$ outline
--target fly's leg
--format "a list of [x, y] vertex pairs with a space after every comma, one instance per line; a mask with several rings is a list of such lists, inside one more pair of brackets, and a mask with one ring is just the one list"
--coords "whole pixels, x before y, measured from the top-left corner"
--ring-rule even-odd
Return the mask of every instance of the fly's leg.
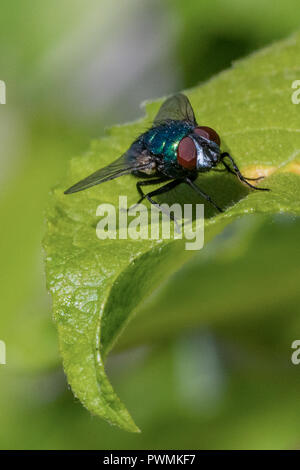
[[[145, 198], [154, 205], [160, 208], [160, 206], [157, 202], [152, 199], [152, 197], [158, 195], [168, 192], [183, 182], [182, 180], [174, 180], [159, 188], [155, 190], [143, 195], [143, 198]], [[172, 218], [172, 214], [170, 214], [170, 217]], [[161, 211], [163, 210], [161, 209], [160, 209]], [[172, 219], [173, 220], [174, 220], [174, 218]]]
[[169, 180], [170, 179], [164, 176], [161, 176], [161, 177], [145, 180], [139, 181], [136, 183], [136, 187], [139, 194], [141, 196], [137, 203], [127, 209], [127, 213], [131, 210], [135, 208], [136, 206], [142, 202], [142, 201], [146, 196], [143, 191], [142, 192], [141, 186], [145, 186], [157, 184], [164, 182], [167, 180]]
[[182, 180], [174, 180], [159, 188], [146, 194], [144, 194], [143, 198], [145, 198], [160, 211], [166, 214], [175, 223], [177, 232], [180, 233], [180, 228], [175, 217], [174, 216], [171, 212], [160, 206], [160, 204], [156, 202], [156, 201], [152, 199], [154, 196], [162, 194], [168, 192], [183, 182]]
[[[221, 173], [228, 172], [236, 176], [236, 174], [230, 167], [226, 162], [222, 161], [222, 165], [223, 164], [225, 168], [221, 169], [217, 168], [214, 168], [210, 171], [217, 172]], [[249, 181], [258, 181], [264, 179], [264, 176], [260, 176], [262, 177], [252, 178], [244, 177]]]
[[[252, 179], [250, 178], [245, 178], [241, 173], [238, 167], [233, 159], [229, 153], [225, 152], [221, 154], [221, 160], [227, 171], [237, 176], [241, 182], [243, 182], [253, 189], [258, 190], [269, 191], [270, 189], [269, 188], [265, 188], [257, 187], [249, 183], [248, 180], [258, 180], [263, 178], [261, 177]], [[229, 166], [224, 160], [225, 157], [228, 157], [233, 165], [234, 171], [233, 171]]]
[[210, 196], [203, 191], [196, 185], [195, 186], [194, 181], [189, 178], [184, 179], [185, 183], [189, 185], [196, 193], [200, 195], [206, 200], [214, 207], [220, 212], [224, 212], [212, 199]]
[[143, 192], [141, 188], [141, 186], [145, 186], [157, 184], [158, 184], [166, 181], [170, 179], [164, 176], [160, 176], [162, 177], [147, 180], [139, 181], [136, 183], [136, 187], [141, 197], [137, 203], [138, 205], [146, 196]]
[[226, 168], [221, 169], [219, 168], [214, 168], [210, 171], [222, 173], [226, 171], [227, 171]]

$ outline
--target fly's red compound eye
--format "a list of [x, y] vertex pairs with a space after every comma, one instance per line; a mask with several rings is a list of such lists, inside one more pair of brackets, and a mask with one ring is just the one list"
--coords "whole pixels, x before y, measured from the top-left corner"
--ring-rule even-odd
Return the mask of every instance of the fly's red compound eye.
[[194, 129], [194, 133], [214, 142], [215, 142], [219, 147], [221, 142], [219, 136], [215, 130], [209, 127], [205, 126], [199, 126]]
[[191, 138], [189, 137], [184, 137], [180, 142], [178, 146], [177, 153], [177, 159], [179, 164], [183, 167], [187, 169], [194, 169], [196, 168], [197, 160], [197, 150], [195, 144]]

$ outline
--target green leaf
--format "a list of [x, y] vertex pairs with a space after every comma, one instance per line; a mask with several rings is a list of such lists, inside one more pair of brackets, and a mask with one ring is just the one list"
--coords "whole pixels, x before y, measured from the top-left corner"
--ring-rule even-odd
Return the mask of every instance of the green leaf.
[[[146, 105], [147, 116], [138, 122], [110, 129], [105, 137], [93, 142], [87, 154], [72, 160], [69, 179], [53, 191], [51, 207], [48, 214], [48, 227], [45, 243], [48, 286], [52, 294], [54, 318], [59, 332], [60, 348], [66, 373], [73, 392], [91, 412], [128, 431], [139, 431], [127, 410], [115, 393], [105, 373], [104, 363], [106, 357], [138, 306], [189, 259], [198, 253], [184, 249], [185, 240], [98, 240], [95, 229], [98, 221], [96, 210], [100, 203], [110, 203], [118, 207], [118, 195], [127, 195], [129, 205], [137, 201], [135, 182], [131, 176], [125, 176], [81, 193], [65, 197], [63, 190], [95, 170], [109, 163], [125, 151], [136, 137], [149, 126], [160, 105], [161, 101]], [[300, 34], [290, 38], [252, 55], [203, 85], [187, 92], [199, 123], [215, 128], [221, 136], [223, 149], [230, 151], [245, 176], [268, 175], [261, 185], [271, 188], [271, 192], [250, 191], [230, 175], [210, 174], [201, 177], [201, 187], [214, 197], [215, 201], [228, 209], [222, 214], [216, 214], [211, 207], [205, 205], [205, 240], [206, 244], [229, 224], [244, 215], [255, 213], [275, 214], [285, 212], [300, 215], [300, 151], [299, 108], [291, 102], [292, 83], [299, 75], [298, 59], [300, 51]], [[164, 197], [160, 201], [200, 202], [188, 189], [181, 187]], [[126, 346], [132, 345], [130, 335], [126, 340]], [[186, 318], [189, 313], [182, 310], [180, 314]], [[145, 340], [151, 340], [145, 332]]]

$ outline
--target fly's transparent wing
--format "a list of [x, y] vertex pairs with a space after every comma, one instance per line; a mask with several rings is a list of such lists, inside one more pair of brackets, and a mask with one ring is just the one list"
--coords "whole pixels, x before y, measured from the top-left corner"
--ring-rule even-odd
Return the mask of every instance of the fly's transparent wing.
[[121, 157], [110, 164], [103, 168], [98, 170], [90, 175], [69, 188], [63, 193], [68, 194], [73, 193], [87, 189], [91, 187], [99, 184], [119, 177], [137, 171], [147, 168], [150, 165], [144, 162], [140, 162], [134, 158], [128, 158], [128, 152], [121, 156]]
[[163, 103], [158, 112], [155, 118], [154, 122], [155, 126], [171, 120], [181, 120], [189, 122], [195, 126], [197, 125], [193, 109], [189, 100], [184, 94], [179, 93], [170, 97]]

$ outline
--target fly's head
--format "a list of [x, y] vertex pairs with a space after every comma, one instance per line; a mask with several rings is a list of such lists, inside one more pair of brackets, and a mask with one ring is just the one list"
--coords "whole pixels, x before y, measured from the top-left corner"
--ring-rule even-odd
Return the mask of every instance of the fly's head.
[[192, 133], [182, 139], [178, 145], [177, 154], [177, 159], [179, 164], [186, 169], [191, 170], [196, 170], [200, 172], [204, 172], [208, 171], [214, 167], [219, 163], [221, 154], [220, 147], [220, 139], [217, 133], [211, 128], [204, 126], [199, 126], [194, 128]]

